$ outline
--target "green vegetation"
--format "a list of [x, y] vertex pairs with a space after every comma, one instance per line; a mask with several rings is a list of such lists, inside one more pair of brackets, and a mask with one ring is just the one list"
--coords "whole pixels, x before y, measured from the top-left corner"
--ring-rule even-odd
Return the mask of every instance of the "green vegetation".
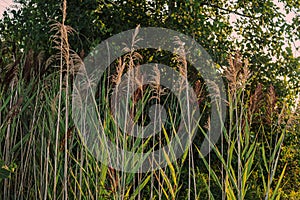
[[[269, 0], [241, 1], [173, 1], [164, 0], [152, 1], [140, 1], [72, 0], [66, 1], [17, 0], [24, 7], [6, 13], [0, 23], [0, 189], [1, 199], [257, 199], [299, 199], [300, 193], [300, 122], [300, 106], [295, 104], [300, 87], [300, 72], [299, 57], [294, 57], [292, 51], [293, 42], [300, 39], [299, 23], [300, 1], [283, 1], [287, 12], [299, 13], [291, 23], [287, 23], [274, 2]], [[176, 162], [169, 162], [170, 158], [166, 154], [167, 167], [146, 173], [126, 173], [106, 166], [97, 160], [84, 144], [80, 132], [74, 124], [71, 109], [73, 82], [84, 57], [100, 42], [117, 33], [137, 27], [138, 25], [170, 28], [191, 36], [209, 52], [226, 84], [227, 99], [225, 101], [228, 108], [222, 134], [217, 144], [211, 146], [211, 153], [205, 156], [201, 155], [200, 146], [210, 127], [210, 103], [211, 98], [207, 92], [208, 83], [204, 83], [201, 75], [194, 75], [184, 57], [157, 50], [132, 51], [116, 60], [111, 67], [110, 81], [101, 83], [95, 103], [99, 103], [100, 112], [110, 106], [109, 94], [113, 90], [119, 90], [116, 86], [122, 73], [141, 64], [153, 62], [164, 63], [175, 68], [189, 79], [197, 95], [201, 116], [194, 142]], [[151, 137], [146, 141], [127, 136], [119, 130], [112, 115], [101, 116], [105, 122], [105, 132], [112, 140], [135, 152], [147, 151], [168, 142], [171, 137], [176, 137], [176, 125], [178, 118], [169, 113], [170, 124], [161, 131], [160, 137]], [[141, 106], [153, 101], [152, 94], [157, 101], [166, 101], [171, 107], [176, 105], [176, 101], [167, 99], [161, 89], [154, 84], [140, 89], [130, 101], [137, 121], [145, 118], [144, 110]], [[229, 23], [229, 13], [240, 17], [234, 26]], [[238, 41], [230, 36], [234, 30], [242, 36]]]

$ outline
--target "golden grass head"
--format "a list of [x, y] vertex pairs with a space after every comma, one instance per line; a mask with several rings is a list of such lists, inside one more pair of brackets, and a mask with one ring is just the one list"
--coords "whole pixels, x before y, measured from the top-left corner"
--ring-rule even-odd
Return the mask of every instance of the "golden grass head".
[[231, 93], [232, 94], [238, 89], [244, 89], [249, 78], [250, 78], [251, 74], [251, 72], [249, 68], [249, 63], [248, 59], [243, 59], [240, 53], [238, 52], [237, 52], [234, 57], [234, 59], [230, 56], [228, 59], [229, 66], [224, 69], [224, 75], [228, 82]]
[[250, 122], [251, 120], [250, 121], [251, 116], [252, 116], [259, 112], [260, 107], [262, 106], [263, 100], [262, 84], [258, 83], [254, 92], [255, 93], [251, 95], [250, 98], [248, 110], [248, 116]]
[[276, 105], [277, 99], [274, 86], [272, 85], [270, 85], [267, 92], [266, 97], [266, 122], [267, 124], [271, 124], [275, 116], [278, 114], [276, 109]]

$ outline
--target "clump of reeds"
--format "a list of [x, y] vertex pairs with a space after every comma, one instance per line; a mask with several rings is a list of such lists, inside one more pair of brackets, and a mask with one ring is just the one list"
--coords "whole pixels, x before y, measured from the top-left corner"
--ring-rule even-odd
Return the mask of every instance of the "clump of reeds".
[[[271, 199], [279, 198], [281, 185], [286, 166], [279, 173], [277, 169], [286, 128], [296, 120], [295, 116], [289, 117], [284, 108], [280, 109], [274, 87], [270, 86], [265, 94], [262, 84], [257, 84], [255, 91], [251, 93], [247, 91], [250, 75], [249, 64], [238, 52], [234, 58], [230, 57], [224, 73], [228, 86], [228, 119], [227, 126], [223, 128], [224, 144], [211, 146], [212, 152], [206, 158], [202, 157], [196, 142], [185, 152], [181, 159], [171, 162], [171, 155], [164, 154], [168, 167], [144, 173], [129, 173], [118, 171], [99, 162], [85, 146], [77, 129], [70, 118], [70, 94], [72, 78], [82, 64], [83, 51], [80, 56], [72, 51], [67, 36], [74, 30], [65, 24], [67, 15], [67, 1], [64, 0], [62, 5], [63, 17], [62, 22], [55, 23], [52, 28], [55, 33], [53, 39], [58, 53], [46, 61], [41, 53], [30, 51], [20, 57], [14, 51], [10, 62], [5, 68], [7, 76], [1, 77], [8, 87], [0, 91], [0, 127], [1, 158], [12, 173], [3, 181], [1, 186], [3, 199], [77, 199], [178, 199], [183, 198], [200, 199], [205, 195], [212, 199], [216, 196], [214, 184], [220, 188], [223, 199], [247, 199], [252, 191], [252, 182], [258, 180], [255, 175], [263, 181], [260, 198]], [[146, 102], [154, 99], [160, 104], [167, 91], [161, 87], [161, 73], [156, 65], [154, 69], [153, 81], [146, 87], [138, 70], [144, 56], [137, 51], [139, 38], [137, 27], [131, 43], [126, 50], [127, 54], [118, 59], [114, 76], [112, 76], [111, 82], [117, 94], [124, 88], [119, 88], [124, 73], [136, 68], [135, 73], [127, 79], [129, 86], [132, 82], [140, 87], [132, 94], [128, 94], [130, 90], [126, 92], [126, 107], [118, 102], [111, 106], [116, 110], [124, 108], [126, 113], [133, 109], [132, 117], [144, 119]], [[117, 127], [115, 118], [109, 113], [104, 118], [105, 132], [117, 146], [137, 152], [147, 152], [162, 146], [161, 137], [169, 142], [171, 136], [176, 136], [178, 130], [174, 129], [169, 132], [163, 125], [158, 136], [145, 141], [131, 136]], [[173, 57], [178, 64], [176, 69], [184, 78], [180, 90], [185, 90], [188, 83], [188, 65], [184, 44], [176, 37], [175, 44], [179, 46], [179, 53]], [[32, 69], [48, 67], [58, 65], [57, 72], [46, 76], [32, 76]], [[193, 85], [199, 105], [204, 101], [204, 83], [197, 79]], [[103, 89], [107, 94], [99, 97], [101, 103], [108, 101], [109, 89], [107, 84], [102, 84]], [[172, 126], [177, 119], [172, 118], [172, 110], [166, 110]], [[189, 134], [191, 131], [188, 122], [184, 128]], [[201, 173], [203, 162], [208, 172]], [[196, 160], [197, 152], [202, 159], [202, 163]], [[218, 88], [212, 84], [210, 85], [216, 89], [214, 95], [218, 95]], [[210, 129], [210, 117], [205, 128]], [[162, 112], [157, 108], [156, 113]], [[139, 102], [143, 106], [136, 106]]]
[[[280, 196], [279, 187], [285, 171], [285, 165], [278, 177], [278, 181], [271, 194], [271, 190], [276, 171], [284, 136], [284, 130], [280, 133], [274, 131], [278, 124], [278, 112], [276, 109], [276, 96], [274, 87], [270, 86], [265, 96], [263, 93], [263, 85], [258, 84], [253, 94], [246, 93], [246, 87], [250, 77], [251, 73], [248, 67], [248, 61], [243, 59], [238, 52], [233, 59], [231, 56], [228, 60], [229, 66], [224, 69], [224, 75], [227, 81], [228, 87], [228, 122], [224, 130], [225, 139], [227, 143], [225, 146], [221, 145], [221, 149], [216, 146], [212, 147], [213, 151], [221, 162], [224, 173], [221, 180], [217, 178], [214, 170], [204, 158], [203, 159], [212, 178], [222, 190], [222, 198], [235, 199], [245, 199], [250, 191], [253, 173], [258, 171], [261, 175], [264, 183], [263, 193], [263, 197], [267, 199], [272, 199]], [[270, 135], [276, 135], [272, 139], [271, 144], [265, 134], [268, 130], [259, 127], [264, 127], [268, 124], [272, 127]], [[255, 160], [262, 160], [260, 164], [255, 164]], [[269, 158], [266, 154], [266, 150], [269, 154]], [[224, 146], [228, 149], [223, 150]], [[269, 144], [267, 147], [263, 144]], [[267, 171], [267, 176], [264, 175]]]

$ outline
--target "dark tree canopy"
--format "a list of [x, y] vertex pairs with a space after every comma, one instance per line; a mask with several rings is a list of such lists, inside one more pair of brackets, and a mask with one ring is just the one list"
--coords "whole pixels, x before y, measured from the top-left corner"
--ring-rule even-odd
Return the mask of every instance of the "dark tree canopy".
[[[296, 14], [292, 23], [288, 23], [278, 6], [273, 0], [262, 1], [258, 0], [253, 1], [247, 0], [233, 2], [224, 0], [220, 1], [204, 1], [158, 0], [154, 1], [92, 0], [69, 0], [67, 12], [68, 16], [66, 23], [75, 30], [70, 39], [71, 46], [78, 54], [84, 50], [86, 56], [92, 48], [111, 35], [134, 28], [138, 25], [145, 27], [152, 26], [169, 28], [191, 36], [205, 48], [218, 65], [227, 65], [227, 59], [229, 55], [233, 55], [237, 51], [250, 60], [250, 67], [254, 75], [254, 88], [257, 82], [274, 85], [278, 94], [282, 97], [296, 93], [299, 89], [300, 78], [299, 59], [293, 56], [292, 47], [295, 41], [300, 39], [299, 28], [299, 17], [300, 1], [282, 1], [286, 13], [292, 12]], [[51, 38], [51, 25], [61, 18], [61, 2], [54, 0], [47, 1], [35, 0], [17, 0], [21, 8], [17, 10], [11, 10], [5, 13], [0, 25], [1, 41], [14, 43], [16, 47], [25, 51], [30, 49], [43, 50], [51, 54], [53, 44]], [[230, 18], [233, 14], [238, 18], [233, 26], [230, 22]], [[232, 37], [233, 31], [240, 36], [238, 40]]]

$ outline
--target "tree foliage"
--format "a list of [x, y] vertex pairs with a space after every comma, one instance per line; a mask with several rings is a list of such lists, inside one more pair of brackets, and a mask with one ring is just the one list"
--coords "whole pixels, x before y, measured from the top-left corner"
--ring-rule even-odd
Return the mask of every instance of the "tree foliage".
[[[66, 23], [76, 30], [70, 40], [72, 48], [78, 52], [84, 50], [86, 56], [89, 50], [111, 35], [134, 28], [139, 24], [143, 27], [152, 26], [169, 28], [190, 35], [205, 48], [219, 65], [226, 65], [228, 56], [239, 50], [244, 57], [248, 58], [251, 64], [250, 68], [255, 74], [255, 86], [258, 81], [268, 85], [272, 83], [280, 96], [287, 97], [293, 89], [294, 93], [299, 90], [300, 75], [299, 64], [299, 59], [293, 56], [292, 47], [295, 41], [300, 39], [299, 32], [299, 15], [295, 16], [291, 24], [287, 22], [284, 15], [276, 3], [272, 0], [261, 1], [257, 0], [253, 1], [247, 0], [231, 2], [226, 0], [218, 1], [210, 1], [202, 0], [198, 1], [160, 0], [155, 1], [91, 0], [69, 0], [68, 5], [68, 18]], [[5, 13], [0, 27], [2, 40], [17, 43], [20, 49], [40, 49], [51, 51], [51, 24], [61, 18], [60, 1], [53, 0], [49, 1], [33, 0], [28, 1], [18, 0], [21, 9], [9, 11]], [[294, 12], [299, 14], [300, 2], [296, 1], [282, 1], [286, 13]], [[234, 24], [229, 21], [234, 15], [237, 19]], [[233, 32], [237, 33], [238, 39], [233, 37]]]

